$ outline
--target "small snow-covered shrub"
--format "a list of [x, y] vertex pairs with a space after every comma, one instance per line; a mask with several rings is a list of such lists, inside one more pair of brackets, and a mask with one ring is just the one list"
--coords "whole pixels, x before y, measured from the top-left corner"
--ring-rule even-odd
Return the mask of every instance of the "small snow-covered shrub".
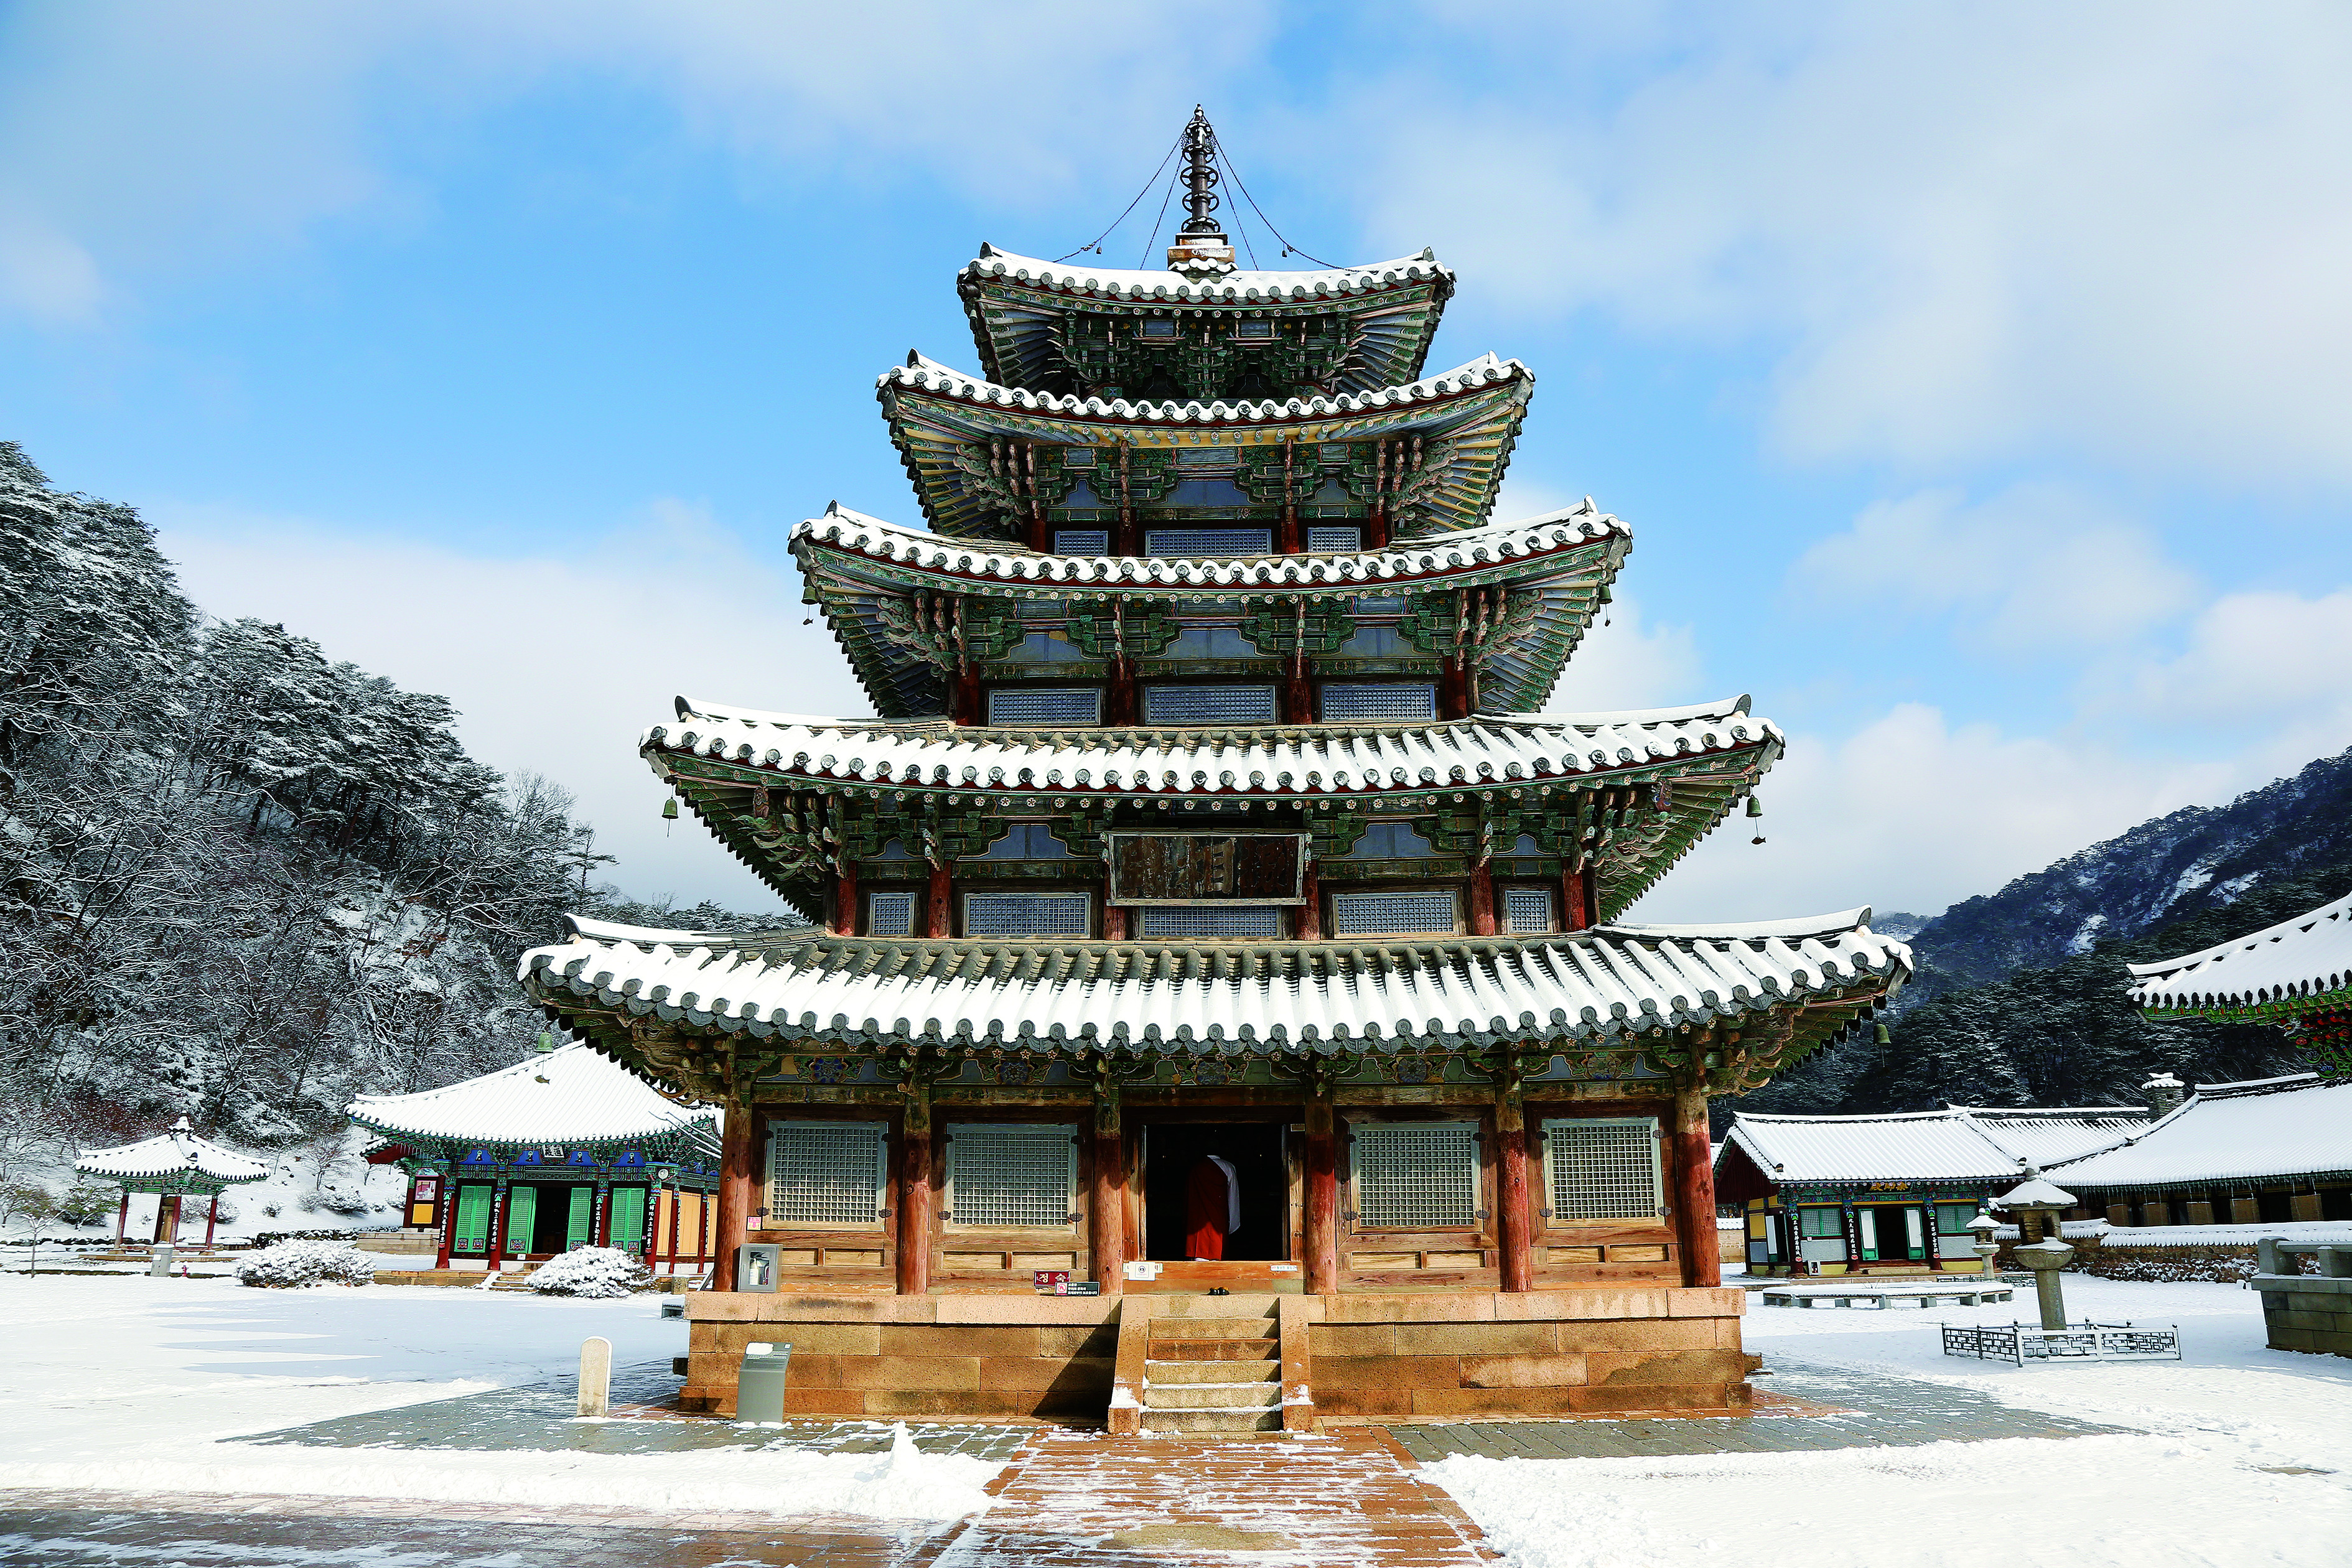
[[236, 1271], [239, 1283], [250, 1287], [289, 1289], [331, 1284], [359, 1286], [372, 1283], [376, 1267], [373, 1259], [351, 1247], [325, 1241], [292, 1240], [278, 1242], [247, 1256], [238, 1261]]
[[609, 1247], [584, 1247], [565, 1253], [536, 1269], [528, 1279], [529, 1288], [544, 1294], [604, 1299], [625, 1297], [650, 1284], [651, 1275], [628, 1253]]

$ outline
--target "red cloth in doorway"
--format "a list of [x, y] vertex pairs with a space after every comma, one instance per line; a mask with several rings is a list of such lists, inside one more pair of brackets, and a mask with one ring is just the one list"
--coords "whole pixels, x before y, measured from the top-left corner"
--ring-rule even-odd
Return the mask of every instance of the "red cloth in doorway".
[[1187, 1179], [1186, 1257], [1195, 1260], [1222, 1260], [1224, 1256], [1226, 1237], [1235, 1226], [1233, 1222], [1238, 1207], [1236, 1177], [1227, 1163], [1205, 1155], [1196, 1161]]

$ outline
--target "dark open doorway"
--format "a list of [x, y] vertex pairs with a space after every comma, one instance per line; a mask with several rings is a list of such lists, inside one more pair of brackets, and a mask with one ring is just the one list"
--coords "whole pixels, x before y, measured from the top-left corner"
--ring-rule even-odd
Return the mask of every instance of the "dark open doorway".
[[1193, 1256], [1188, 1247], [1188, 1194], [1197, 1164], [1209, 1156], [1218, 1156], [1233, 1164], [1239, 1194], [1240, 1227], [1224, 1238], [1223, 1257], [1228, 1260], [1283, 1260], [1287, 1258], [1287, 1180], [1283, 1153], [1283, 1128], [1279, 1122], [1158, 1123], [1146, 1126], [1143, 1132], [1143, 1180], [1145, 1201], [1145, 1257], [1150, 1259], [1181, 1260]]

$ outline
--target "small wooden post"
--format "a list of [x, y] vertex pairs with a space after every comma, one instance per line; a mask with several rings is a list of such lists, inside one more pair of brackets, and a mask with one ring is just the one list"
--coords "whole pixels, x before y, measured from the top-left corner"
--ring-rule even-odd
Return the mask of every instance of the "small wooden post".
[[1522, 1092], [1516, 1071], [1505, 1077], [1496, 1105], [1498, 1240], [1500, 1284], [1504, 1292], [1525, 1292], [1532, 1289], [1532, 1267], [1528, 1142]]
[[1304, 1236], [1305, 1291], [1311, 1295], [1331, 1294], [1338, 1290], [1338, 1129], [1334, 1102], [1327, 1084], [1305, 1107], [1306, 1149]]
[[590, 1337], [583, 1342], [580, 1361], [576, 1415], [583, 1418], [601, 1418], [609, 1415], [612, 1348], [609, 1341], [601, 1337]]
[[733, 1272], [737, 1250], [743, 1240], [751, 1212], [754, 1185], [754, 1112], [750, 1105], [730, 1100], [724, 1112], [720, 1168], [712, 1247], [713, 1289], [734, 1290]]
[[910, 1086], [902, 1120], [902, 1132], [896, 1195], [896, 1282], [898, 1294], [928, 1295], [933, 1209], [933, 1142], [929, 1086], [919, 1082]]
[[118, 1213], [117, 1247], [119, 1251], [126, 1243], [128, 1203], [131, 1194], [128, 1185], [123, 1187]]
[[1490, 861], [1481, 859], [1471, 868], [1468, 878], [1468, 933], [1475, 936], [1492, 936], [1496, 934], [1496, 891]]
[[1094, 1276], [1104, 1296], [1123, 1295], [1125, 1226], [1125, 1163], [1119, 1101], [1114, 1086], [1106, 1081], [1097, 1086], [1094, 1111], [1089, 1219], [1089, 1244], [1094, 1265]]
[[1683, 1275], [1685, 1287], [1713, 1287], [1721, 1284], [1720, 1247], [1717, 1234], [1706, 1094], [1703, 1085], [1678, 1088], [1674, 1101], [1673, 1144], [1676, 1235], [1683, 1257]]
[[929, 939], [945, 939], [952, 936], [952, 880], [950, 867], [943, 863], [932, 865], [929, 868], [924, 933]]
[[205, 1246], [208, 1248], [214, 1244], [218, 1216], [218, 1205], [220, 1194], [216, 1190], [211, 1196], [208, 1211]]

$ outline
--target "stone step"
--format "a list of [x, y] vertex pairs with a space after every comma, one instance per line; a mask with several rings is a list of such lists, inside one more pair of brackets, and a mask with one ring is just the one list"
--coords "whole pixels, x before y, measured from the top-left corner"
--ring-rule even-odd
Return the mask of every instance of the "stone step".
[[1182, 1409], [1146, 1409], [1141, 1415], [1141, 1425], [1145, 1434], [1232, 1434], [1279, 1430], [1283, 1417], [1279, 1405], [1248, 1410]]
[[1154, 1319], [1186, 1317], [1271, 1317], [1276, 1310], [1276, 1295], [1263, 1293], [1213, 1297], [1202, 1294], [1173, 1294], [1152, 1297]]
[[1152, 1339], [1173, 1338], [1199, 1340], [1269, 1338], [1276, 1332], [1275, 1321], [1265, 1317], [1163, 1320], [1155, 1317], [1150, 1321]]
[[1146, 1366], [1146, 1385], [1207, 1383], [1217, 1384], [1260, 1381], [1279, 1382], [1281, 1362], [1272, 1358], [1261, 1360], [1209, 1359], [1203, 1360], [1149, 1360]]
[[1174, 1409], [1204, 1410], [1254, 1410], [1278, 1405], [1282, 1389], [1278, 1383], [1255, 1382], [1232, 1384], [1147, 1384], [1143, 1402], [1148, 1410]]
[[1149, 1342], [1148, 1359], [1162, 1361], [1197, 1361], [1252, 1362], [1277, 1358], [1280, 1352], [1277, 1340], [1270, 1336], [1246, 1339], [1184, 1340], [1154, 1338]]

